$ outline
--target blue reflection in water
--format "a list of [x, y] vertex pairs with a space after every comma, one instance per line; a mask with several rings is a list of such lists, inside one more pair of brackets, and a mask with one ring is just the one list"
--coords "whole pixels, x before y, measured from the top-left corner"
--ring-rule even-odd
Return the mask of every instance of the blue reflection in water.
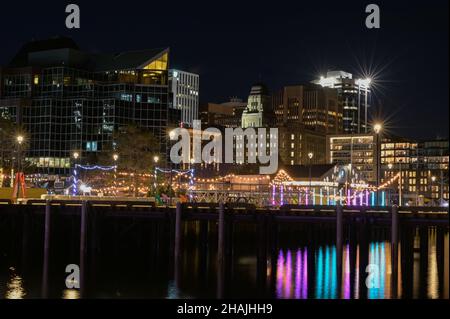
[[385, 298], [386, 286], [385, 288], [386, 278], [386, 254], [385, 250], [386, 242], [378, 242], [370, 244], [369, 253], [369, 263], [371, 279], [368, 288], [368, 299], [381, 299]]

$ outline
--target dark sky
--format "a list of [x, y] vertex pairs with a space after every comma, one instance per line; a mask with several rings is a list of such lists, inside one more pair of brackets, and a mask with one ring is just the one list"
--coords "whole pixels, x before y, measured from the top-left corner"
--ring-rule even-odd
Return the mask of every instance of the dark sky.
[[[379, 105], [371, 110], [372, 114], [384, 118], [392, 134], [423, 138], [448, 137], [449, 125], [449, 80], [448, 76], [449, 32], [448, 0], [407, 1], [286, 1], [282, 0], [266, 1], [138, 1], [123, 1], [34, 1], [26, 4], [21, 1], [3, 1], [0, 5], [0, 64], [6, 64], [20, 46], [26, 41], [60, 35], [71, 36], [84, 50], [113, 52], [158, 47], [170, 47], [172, 54], [171, 66], [199, 73], [201, 77], [201, 101], [222, 102], [232, 96], [247, 97], [252, 83], [262, 80], [274, 91], [284, 85], [310, 81], [330, 69], [341, 69], [357, 74], [368, 72], [375, 78], [375, 94]], [[81, 29], [73, 31], [65, 28], [65, 5], [76, 2], [81, 8]], [[371, 3], [379, 4], [381, 12], [381, 29], [366, 29], [365, 24], [365, 6]]]

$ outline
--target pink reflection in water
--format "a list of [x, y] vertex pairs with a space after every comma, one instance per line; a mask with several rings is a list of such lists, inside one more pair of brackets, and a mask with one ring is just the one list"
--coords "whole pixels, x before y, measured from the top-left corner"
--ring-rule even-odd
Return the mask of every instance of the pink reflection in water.
[[295, 253], [295, 259], [292, 257], [293, 253], [290, 249], [286, 253], [286, 260], [282, 251], [279, 253], [277, 262], [276, 285], [276, 293], [278, 298], [284, 298], [307, 299], [307, 286], [308, 282], [307, 278], [308, 274], [307, 269], [307, 252], [306, 247], [302, 253], [302, 249], [298, 249]]

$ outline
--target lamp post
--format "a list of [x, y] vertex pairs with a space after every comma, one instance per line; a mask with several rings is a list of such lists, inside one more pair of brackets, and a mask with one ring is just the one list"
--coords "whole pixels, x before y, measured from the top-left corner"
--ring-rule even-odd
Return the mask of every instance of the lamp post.
[[380, 134], [382, 130], [382, 124], [378, 123], [376, 123], [373, 128], [375, 135], [376, 140], [375, 144], [376, 166], [376, 204], [378, 207], [379, 203], [379, 189], [380, 179], [380, 162], [379, 157], [380, 153], [379, 149], [380, 139]]
[[16, 138], [18, 145], [18, 173], [22, 172], [21, 171], [21, 155], [22, 145], [24, 141], [24, 137], [22, 135], [18, 135]]
[[[20, 183], [23, 181], [21, 171], [22, 170], [21, 165], [22, 160], [21, 156], [22, 150], [22, 145], [24, 141], [24, 136], [19, 134], [16, 138], [16, 140], [18, 145], [17, 150], [17, 170], [15, 183], [17, 183], [17, 197], [19, 196], [20, 192], [20, 186], [25, 187]], [[24, 194], [24, 190], [22, 190], [23, 195]]]
[[402, 160], [399, 160], [399, 205], [401, 208], [402, 204], [402, 192], [403, 184], [402, 167]]
[[433, 189], [434, 183], [435, 183], [437, 178], [435, 177], [437, 176], [431, 176], [431, 191], [430, 195], [431, 199], [431, 205], [434, 206], [434, 205], [433, 192], [434, 194]]
[[[391, 172], [393, 168], [393, 164], [391, 163], [389, 163], [388, 166], [389, 173], [391, 173]], [[392, 188], [389, 188], [390, 199], [390, 203], [392, 203], [392, 196], [391, 191], [392, 193]], [[392, 177], [390, 175], [392, 174], [387, 174], [389, 175], [385, 177], [388, 178]]]
[[156, 198], [157, 186], [157, 166], [156, 166], [159, 161], [159, 156], [155, 156], [153, 157], [154, 165], [154, 192]]
[[119, 156], [116, 152], [114, 155], [113, 153], [114, 167], [114, 192], [116, 196], [117, 194], [117, 162], [119, 158]]
[[311, 161], [314, 155], [313, 152], [309, 152], [308, 154], [309, 164], [309, 192], [311, 195], [312, 179], [311, 168], [312, 164]]
[[73, 177], [73, 187], [72, 192], [73, 196], [76, 196], [77, 194], [77, 182], [78, 184], [77, 175], [77, 162], [80, 155], [78, 152], [74, 152], [72, 155], [72, 156], [74, 160]]

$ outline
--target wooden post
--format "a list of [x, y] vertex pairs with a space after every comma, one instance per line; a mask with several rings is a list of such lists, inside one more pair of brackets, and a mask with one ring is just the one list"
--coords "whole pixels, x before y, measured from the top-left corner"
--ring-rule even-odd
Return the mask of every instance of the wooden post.
[[82, 298], [85, 293], [85, 282], [86, 268], [85, 270], [86, 262], [86, 250], [87, 252], [86, 245], [87, 234], [88, 216], [88, 201], [83, 201], [81, 206], [80, 237], [80, 294]]
[[174, 246], [175, 253], [175, 262], [179, 262], [181, 243], [182, 229], [181, 225], [182, 221], [182, 207], [180, 202], [179, 201], [176, 205], [175, 227], [175, 248]]
[[367, 221], [366, 216], [362, 217], [359, 233], [359, 259], [359, 299], [367, 299], [367, 294], [368, 288], [366, 285], [366, 276], [367, 274], [366, 269], [368, 265], [369, 259], [369, 244], [368, 239], [370, 231], [370, 228]]
[[174, 255], [174, 279], [176, 287], [179, 287], [180, 271], [179, 266], [180, 268], [181, 249], [182, 225], [182, 205], [179, 201], [176, 205], [175, 220], [175, 232]]
[[420, 289], [419, 294], [419, 298], [427, 299], [427, 290], [428, 256], [428, 235], [429, 235], [427, 226], [419, 227], [420, 248], [419, 271], [420, 274], [419, 279], [419, 283]]
[[270, 279], [269, 283], [270, 287], [269, 289], [272, 293], [271, 297], [274, 298], [276, 297], [276, 290], [277, 270], [278, 248], [278, 225], [275, 219], [274, 213], [269, 211], [268, 216], [268, 230], [269, 234], [270, 264], [271, 268]]
[[220, 202], [219, 206], [219, 210], [218, 229], [218, 258], [220, 264], [224, 261], [225, 249], [225, 213], [224, 204]]
[[341, 291], [342, 277], [342, 270], [343, 248], [343, 207], [339, 204], [337, 205], [336, 206], [336, 252], [337, 262], [336, 260], [337, 266], [337, 280], [339, 291], [340, 292]]
[[391, 209], [391, 267], [392, 271], [391, 280], [391, 292], [392, 298], [397, 299], [398, 269], [398, 232], [399, 228], [398, 224], [399, 220], [398, 211], [398, 205], [393, 205]]
[[22, 266], [24, 270], [27, 269], [28, 263], [28, 253], [30, 233], [30, 217], [31, 219], [30, 213], [28, 210], [24, 210], [23, 213], [23, 217], [22, 238]]
[[217, 281], [218, 279], [217, 286], [217, 298], [223, 298], [224, 292], [224, 278], [225, 272], [224, 268], [225, 246], [225, 211], [224, 204], [221, 202], [219, 205], [218, 229], [218, 274]]
[[445, 228], [441, 227], [442, 226], [437, 226], [436, 231], [436, 247], [437, 265], [438, 275], [440, 298], [444, 299], [448, 298], [448, 285], [445, 289], [445, 270], [448, 274], [448, 264], [446, 265], [446, 259], [448, 262], [448, 258], [444, 258], [446, 253], [448, 256], [448, 246], [445, 250], [445, 243], [446, 245], [445, 236]]
[[257, 243], [256, 241], [257, 249], [257, 280], [258, 284], [261, 289], [261, 293], [264, 293], [261, 297], [265, 297], [265, 290], [266, 288], [267, 278], [267, 227], [266, 216], [262, 213], [258, 216], [257, 223]]
[[45, 209], [44, 236], [44, 255], [43, 266], [42, 298], [48, 298], [48, 289], [49, 255], [50, 244], [51, 224], [51, 201], [47, 199]]

